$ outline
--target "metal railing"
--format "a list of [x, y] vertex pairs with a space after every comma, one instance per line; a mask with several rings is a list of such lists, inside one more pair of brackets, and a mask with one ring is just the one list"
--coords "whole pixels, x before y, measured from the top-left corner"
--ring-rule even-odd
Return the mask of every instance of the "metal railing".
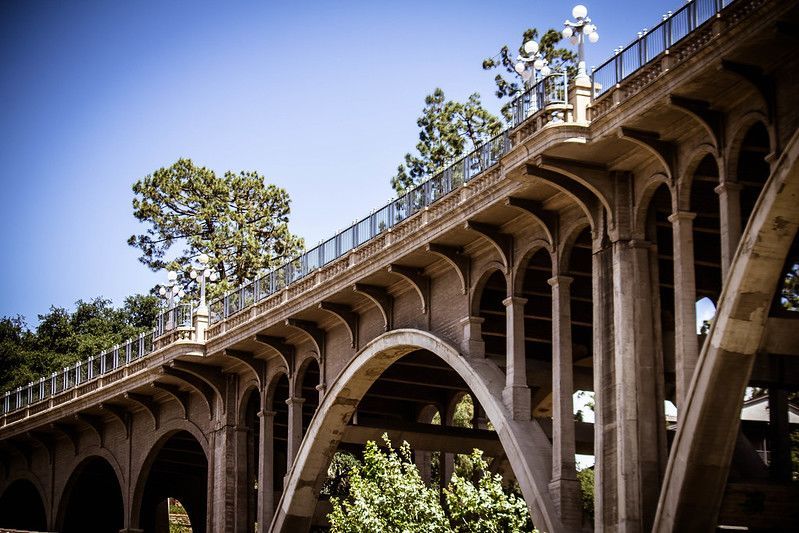
[[4, 393], [1, 398], [0, 413], [7, 414], [38, 403], [88, 383], [144, 357], [152, 352], [156, 340], [167, 333], [179, 329], [192, 327], [192, 304], [180, 304], [159, 314], [156, 320], [156, 327], [153, 331], [141, 334], [96, 356], [92, 356], [85, 360], [77, 362], [51, 375]]
[[298, 257], [209, 303], [210, 320], [212, 324], [234, 315], [306, 276], [312, 272], [376, 237], [495, 165], [510, 148], [509, 131], [548, 106], [558, 104], [566, 104], [568, 100], [568, 77], [564, 72], [551, 74], [533, 85], [512, 102], [512, 121], [509, 128], [454, 162], [421, 184]]
[[651, 29], [643, 33], [635, 40], [593, 71], [591, 75], [592, 87], [594, 87], [594, 97], [600, 96], [650, 62], [717, 14], [725, 7], [736, 0], [691, 0], [676, 11], [665, 15], [662, 21]]

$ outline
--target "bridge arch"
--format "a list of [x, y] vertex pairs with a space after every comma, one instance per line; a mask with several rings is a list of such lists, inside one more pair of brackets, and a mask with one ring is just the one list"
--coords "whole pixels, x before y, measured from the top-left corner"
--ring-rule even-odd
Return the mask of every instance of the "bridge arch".
[[35, 475], [29, 472], [23, 472], [7, 484], [0, 495], [0, 529], [4, 528], [21, 530], [44, 531], [48, 529], [49, 520], [48, 513], [49, 506], [46, 499], [46, 495], [38, 479]]
[[106, 448], [90, 448], [75, 459], [69, 476], [58, 498], [59, 508], [55, 525], [55, 529], [64, 533], [80, 533], [112, 531], [122, 529], [129, 519], [126, 497], [126, 482], [117, 459]]
[[675, 209], [685, 211], [691, 210], [691, 196], [694, 183], [694, 179], [700, 166], [707, 165], [706, 158], [710, 157], [715, 161], [718, 176], [726, 175], [724, 170], [725, 166], [725, 162], [724, 158], [715, 147], [709, 144], [703, 143], [696, 147], [684, 158], [685, 162], [680, 169], [676, 182], [677, 194]]
[[501, 400], [501, 390], [505, 380], [502, 372], [496, 365], [485, 359], [469, 359], [462, 357], [454, 347], [431, 333], [412, 329], [399, 329], [388, 332], [373, 340], [344, 368], [330, 388], [312, 421], [308, 433], [302, 442], [296, 459], [288, 475], [287, 486], [272, 523], [272, 531], [304, 531], [310, 524], [319, 491], [329, 463], [340, 442], [345, 426], [370, 387], [389, 366], [403, 356], [420, 349], [436, 355], [460, 375], [484, 409], [488, 418], [496, 429], [498, 436], [511, 464], [536, 525], [548, 531], [561, 531], [562, 527], [549, 495], [548, 485], [551, 466], [551, 447], [541, 427], [534, 421], [514, 421]]
[[767, 133], [769, 146], [772, 152], [776, 146], [776, 134], [767, 116], [763, 111], [757, 110], [752, 110], [743, 114], [730, 129], [731, 131], [724, 156], [724, 166], [725, 172], [723, 181], [739, 181], [738, 170], [738, 161], [744, 145], [744, 141], [747, 134], [752, 128], [759, 125], [763, 127]]
[[[799, 224], [799, 131], [788, 144], [759, 198], [730, 268], [708, 337], [705, 342], [687, 395], [683, 421], [678, 427], [672, 447], [662, 487], [653, 531], [696, 531], [714, 529], [739, 427], [744, 392], [750, 378], [757, 350], [760, 345], [774, 292]], [[711, 449], [717, 453], [706, 454]]]
[[[147, 531], [154, 530], [158, 519], [159, 507], [169, 497], [177, 498], [185, 508], [195, 531], [205, 531], [207, 513], [208, 445], [204, 436], [197, 428], [183, 420], [177, 420], [167, 427], [161, 429], [155, 443], [149, 450], [137, 474], [130, 508], [131, 526], [141, 528]], [[169, 463], [178, 457], [181, 463], [178, 468]]]

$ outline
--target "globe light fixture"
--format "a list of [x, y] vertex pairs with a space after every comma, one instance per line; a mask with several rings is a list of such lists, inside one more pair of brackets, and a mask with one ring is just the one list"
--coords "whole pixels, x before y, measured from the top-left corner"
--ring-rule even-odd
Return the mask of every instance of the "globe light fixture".
[[578, 78], [587, 79], [584, 49], [585, 40], [591, 43], [596, 43], [599, 39], [599, 35], [596, 27], [588, 16], [588, 10], [586, 6], [579, 4], [572, 9], [572, 15], [575, 21], [568, 20], [564, 21], [564, 28], [561, 33], [564, 39], [568, 39], [574, 45], [578, 45]]
[[539, 44], [533, 40], [529, 40], [524, 43], [522, 47], [525, 55], [518, 55], [516, 64], [514, 66], [514, 70], [521, 76], [524, 81], [526, 86], [529, 86], [537, 81], [551, 74], [551, 69], [548, 65], [548, 62], [540, 52]]
[[210, 267], [208, 265], [210, 259], [208, 255], [202, 252], [197, 259], [200, 264], [199, 267], [193, 267], [190, 273], [191, 280], [200, 280], [200, 300], [199, 307], [203, 309], [206, 305], [206, 280], [213, 282], [218, 279], [216, 272], [212, 272]]

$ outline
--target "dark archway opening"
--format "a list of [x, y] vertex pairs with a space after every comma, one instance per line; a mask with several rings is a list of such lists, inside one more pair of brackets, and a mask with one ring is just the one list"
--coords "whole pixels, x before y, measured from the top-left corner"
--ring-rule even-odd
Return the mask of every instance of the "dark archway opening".
[[99, 457], [92, 457], [83, 462], [72, 475], [62, 503], [61, 524], [59, 530], [63, 533], [106, 533], [112, 531], [119, 531], [124, 525], [124, 507], [120, 484], [115, 471], [107, 461]]
[[301, 384], [301, 396], [303, 400], [302, 409], [302, 430], [304, 436], [312, 419], [319, 405], [319, 391], [317, 388], [320, 384], [320, 375], [319, 366], [316, 360], [312, 358], [308, 362], [305, 367], [302, 377]]
[[260, 393], [256, 390], [252, 390], [248, 395], [244, 410], [244, 427], [246, 431], [243, 441], [246, 468], [245, 472], [241, 472], [244, 496], [243, 500], [246, 504], [246, 531], [252, 532], [256, 530], [258, 498], [258, 478], [260, 459], [259, 441], [261, 420], [258, 415], [260, 408]]
[[697, 300], [707, 297], [713, 302], [717, 302], [721, 292], [722, 279], [721, 260], [721, 226], [719, 199], [716, 190], [719, 184], [719, 175], [717, 163], [712, 155], [706, 155], [699, 163], [693, 177], [690, 198], [690, 210], [696, 214], [693, 224], [694, 256], [694, 264], [696, 295]]
[[743, 140], [737, 163], [737, 179], [740, 186], [741, 232], [745, 228], [754, 208], [756, 202], [770, 174], [770, 166], [765, 158], [771, 152], [768, 132], [763, 124], [758, 122], [749, 128]]
[[524, 270], [521, 291], [519, 295], [527, 300], [524, 307], [525, 354], [527, 362], [527, 382], [532, 394], [531, 409], [535, 417], [551, 416], [552, 412], [551, 396], [552, 386], [552, 305], [551, 287], [548, 281], [552, 276], [552, 266], [549, 252], [542, 248], [530, 257]]
[[494, 271], [486, 281], [480, 296], [479, 316], [484, 319], [482, 326], [482, 335], [485, 345], [485, 356], [495, 361], [504, 370], [506, 363], [506, 309], [503, 301], [509, 296], [505, 278], [500, 271]]
[[169, 525], [168, 500], [172, 498], [179, 500], [187, 513], [193, 532], [198, 533], [206, 531], [208, 479], [208, 464], [206, 455], [202, 447], [192, 435], [185, 431], [180, 431], [171, 436], [158, 451], [148, 473], [142, 497], [139, 524], [145, 533], [169, 533]]
[[288, 450], [288, 408], [287, 401], [289, 397], [289, 381], [287, 376], [283, 373], [275, 384], [271, 404], [274, 412], [273, 435], [273, 473], [274, 501], [275, 507], [280, 500], [284, 487], [284, 479], [287, 472]]
[[39, 493], [33, 483], [23, 478], [10, 484], [0, 498], [0, 528], [36, 531], [45, 531], [47, 528], [45, 508]]

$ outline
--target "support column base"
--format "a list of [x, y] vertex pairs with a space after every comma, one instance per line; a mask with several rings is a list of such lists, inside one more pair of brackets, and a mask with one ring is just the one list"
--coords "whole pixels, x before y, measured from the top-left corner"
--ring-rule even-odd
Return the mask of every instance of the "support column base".
[[525, 386], [514, 386], [503, 389], [502, 396], [503, 402], [511, 413], [514, 420], [527, 421], [531, 419], [531, 396], [530, 389]]
[[582, 498], [578, 479], [568, 479], [562, 478], [553, 480], [549, 484], [550, 496], [564, 526], [567, 531], [577, 531], [581, 529], [582, 523]]

